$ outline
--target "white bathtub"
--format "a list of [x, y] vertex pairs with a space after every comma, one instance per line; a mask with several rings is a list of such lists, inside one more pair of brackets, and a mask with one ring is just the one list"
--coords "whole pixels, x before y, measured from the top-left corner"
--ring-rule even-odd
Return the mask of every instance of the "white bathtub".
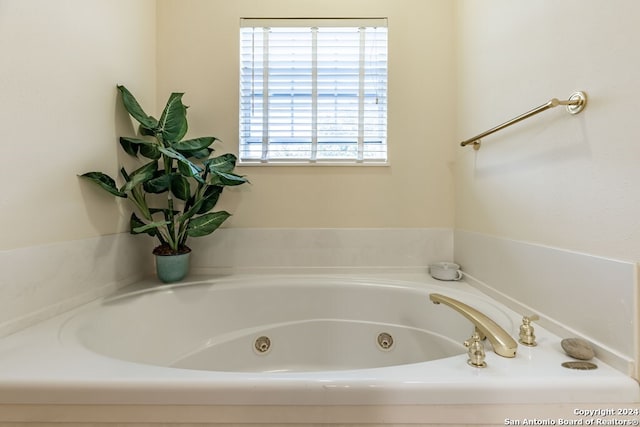
[[503, 358], [492, 352], [490, 343], [485, 343], [487, 368], [481, 369], [469, 366], [463, 342], [473, 333], [472, 323], [444, 304], [434, 305], [428, 299], [429, 293], [437, 292], [467, 303], [490, 317], [516, 338], [523, 313], [517, 314], [490, 299], [463, 282], [439, 282], [427, 277], [412, 281], [333, 275], [232, 276], [127, 292], [95, 302], [0, 340], [0, 405], [308, 405], [444, 405], [513, 404], [605, 404], [609, 402], [636, 404], [640, 401], [638, 383], [597, 359], [598, 370], [582, 371], [563, 368], [560, 363], [570, 360], [560, 348], [560, 338], [536, 325], [537, 347], [518, 346], [516, 358]]

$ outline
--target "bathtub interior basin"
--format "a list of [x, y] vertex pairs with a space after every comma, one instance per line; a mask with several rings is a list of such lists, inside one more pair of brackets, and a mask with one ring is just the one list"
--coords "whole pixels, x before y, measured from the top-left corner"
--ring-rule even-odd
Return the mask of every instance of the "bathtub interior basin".
[[428, 293], [436, 290], [467, 301], [512, 332], [515, 326], [509, 316], [488, 300], [446, 288], [409, 286], [400, 282], [376, 282], [320, 277], [242, 278], [242, 280], [224, 279], [184, 285], [165, 286], [119, 296], [106, 300], [98, 307], [79, 314], [66, 323], [61, 332], [62, 341], [79, 343], [87, 349], [101, 355], [130, 362], [185, 369], [234, 372], [293, 372], [365, 369], [425, 362], [461, 355], [466, 352], [463, 342], [474, 332], [471, 323], [452, 310], [429, 303]]

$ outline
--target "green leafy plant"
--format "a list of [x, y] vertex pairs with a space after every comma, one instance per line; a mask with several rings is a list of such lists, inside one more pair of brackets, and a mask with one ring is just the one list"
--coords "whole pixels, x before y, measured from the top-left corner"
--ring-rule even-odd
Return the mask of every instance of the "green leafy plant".
[[120, 174], [124, 182], [123, 186], [117, 187], [115, 180], [102, 172], [87, 172], [80, 176], [93, 182], [112, 195], [128, 199], [136, 207], [130, 218], [130, 229], [132, 234], [145, 234], [158, 238], [160, 245], [154, 249], [154, 254], [162, 255], [183, 253], [191, 251], [186, 245], [187, 237], [198, 237], [211, 234], [231, 215], [225, 211], [212, 212], [225, 186], [236, 186], [249, 182], [246, 178], [234, 173], [237, 159], [232, 153], [211, 158], [212, 150], [211, 145], [218, 139], [210, 136], [182, 140], [188, 131], [187, 108], [182, 102], [183, 93], [171, 93], [159, 120], [146, 114], [136, 99], [124, 86], [117, 85], [127, 112], [139, 123], [139, 138], [120, 137], [119, 142], [124, 151], [131, 156], [145, 159], [143, 165], [130, 173], [121, 167]]

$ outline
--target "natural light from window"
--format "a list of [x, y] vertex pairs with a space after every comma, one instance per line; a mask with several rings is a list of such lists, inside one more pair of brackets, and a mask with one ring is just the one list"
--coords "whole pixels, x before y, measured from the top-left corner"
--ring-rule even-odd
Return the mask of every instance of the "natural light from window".
[[387, 31], [385, 19], [277, 20], [243, 19], [240, 32], [240, 162], [244, 164], [280, 164], [284, 163], [327, 164], [385, 164], [387, 159]]

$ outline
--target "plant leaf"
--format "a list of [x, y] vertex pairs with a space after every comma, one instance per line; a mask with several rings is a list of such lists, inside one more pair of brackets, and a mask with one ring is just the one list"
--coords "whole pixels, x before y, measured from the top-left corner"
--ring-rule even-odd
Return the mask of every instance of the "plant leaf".
[[211, 173], [210, 184], [213, 185], [218, 185], [233, 186], [242, 184], [248, 182], [248, 179], [242, 176], [232, 173], [235, 167], [237, 161], [237, 157], [230, 153], [206, 160], [204, 163], [208, 171]]
[[157, 160], [161, 155], [158, 149], [158, 144], [153, 141], [144, 140], [136, 138], [124, 137], [120, 137], [119, 141], [124, 151], [133, 156], [137, 158], [138, 151], [145, 157], [150, 159]]
[[103, 189], [113, 195], [119, 197], [126, 198], [127, 196], [125, 193], [117, 189], [115, 181], [107, 175], [101, 172], [88, 172], [79, 176], [93, 182], [98, 185]]
[[140, 154], [149, 159], [158, 160], [161, 156], [161, 154], [156, 143], [150, 142], [152, 143], [141, 145], [140, 148]]
[[207, 167], [212, 173], [223, 172], [232, 172], [234, 169], [237, 161], [237, 157], [231, 153], [227, 153], [217, 157], [210, 159], [206, 162]]
[[158, 121], [152, 117], [147, 115], [142, 108], [136, 99], [127, 88], [121, 85], [117, 85], [117, 89], [120, 91], [124, 105], [129, 114], [147, 129], [156, 129], [158, 126]]
[[204, 183], [204, 181], [200, 175], [201, 169], [194, 164], [190, 162], [185, 158], [186, 162], [180, 160], [178, 164], [178, 169], [180, 173], [184, 176], [189, 176], [195, 179], [199, 182]]
[[191, 219], [187, 227], [187, 235], [191, 237], [201, 237], [210, 234], [216, 230], [230, 215], [227, 211], [223, 211], [210, 213]]
[[174, 143], [171, 147], [177, 151], [198, 151], [209, 147], [218, 138], [212, 137], [199, 137], [201, 138], [196, 138], [182, 141]]
[[154, 237], [157, 234], [156, 227], [149, 227], [141, 220], [137, 217], [135, 213], [132, 213], [130, 220], [130, 234], [140, 234], [144, 233]]
[[172, 93], [160, 118], [159, 125], [164, 141], [170, 144], [172, 144], [181, 140], [187, 132], [188, 126], [186, 116], [186, 106], [183, 104], [181, 99], [184, 93]]
[[121, 146], [126, 153], [134, 157], [137, 157], [138, 151], [139, 146], [133, 142], [131, 138], [127, 138], [121, 137], [119, 140]]
[[199, 204], [196, 214], [203, 214], [213, 209], [217, 203], [220, 195], [223, 189], [223, 186], [208, 186], [204, 193], [202, 199], [198, 202]]
[[198, 182], [205, 183], [199, 173], [202, 172], [202, 168], [201, 168], [189, 160], [183, 155], [170, 148], [159, 147], [160, 152], [165, 155], [173, 159], [178, 160], [178, 169], [181, 174], [185, 176], [195, 178]]
[[155, 236], [157, 233], [156, 229], [160, 227], [164, 226], [170, 223], [169, 221], [157, 221], [159, 222], [154, 222], [146, 224], [142, 226], [131, 229], [131, 234], [140, 234], [145, 233], [151, 236]]
[[[153, 129], [148, 128], [141, 124], [140, 123], [138, 130], [139, 134], [145, 136], [155, 136], [155, 130]], [[153, 121], [157, 123], [157, 118], [156, 120], [153, 116], [149, 116]]]
[[166, 191], [170, 188], [171, 180], [170, 175], [158, 174], [159, 175], [153, 178], [148, 181], [144, 182], [144, 190], [149, 193], [158, 194]]
[[187, 206], [193, 203], [189, 208], [184, 211], [183, 215], [180, 216], [179, 220], [180, 224], [185, 222], [195, 215], [205, 214], [214, 208], [224, 187], [220, 186], [207, 186], [202, 196], [197, 201], [192, 199], [187, 202]]
[[179, 174], [171, 174], [171, 190], [174, 195], [179, 199], [185, 201], [191, 196], [191, 188], [188, 180], [183, 176]]
[[154, 178], [156, 172], [158, 167], [157, 161], [151, 161], [140, 168], [131, 173], [126, 183], [119, 191], [126, 192], [131, 191], [134, 187], [138, 185], [148, 181]]
[[178, 151], [182, 154], [187, 158], [193, 157], [199, 159], [204, 159], [208, 158], [213, 151], [213, 149], [209, 148], [205, 148], [203, 149], [194, 151], [182, 150]]
[[232, 173], [214, 172], [210, 180], [210, 185], [215, 185], [234, 186], [243, 184], [249, 182], [248, 179], [242, 176]]

